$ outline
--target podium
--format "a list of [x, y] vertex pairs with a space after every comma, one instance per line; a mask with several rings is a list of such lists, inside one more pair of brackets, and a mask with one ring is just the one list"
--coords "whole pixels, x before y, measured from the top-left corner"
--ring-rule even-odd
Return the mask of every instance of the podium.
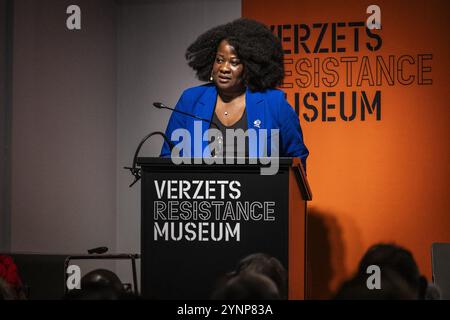
[[142, 171], [141, 192], [141, 291], [144, 298], [170, 300], [209, 299], [220, 277], [233, 270], [239, 260], [250, 254], [257, 253], [266, 253], [279, 259], [288, 272], [288, 299], [305, 299], [306, 247], [306, 201], [311, 200], [311, 193], [300, 160], [296, 158], [279, 158], [279, 169], [276, 175], [261, 175], [262, 163], [250, 164], [247, 158], [243, 164], [173, 164], [171, 159], [163, 158], [138, 158], [137, 162]]

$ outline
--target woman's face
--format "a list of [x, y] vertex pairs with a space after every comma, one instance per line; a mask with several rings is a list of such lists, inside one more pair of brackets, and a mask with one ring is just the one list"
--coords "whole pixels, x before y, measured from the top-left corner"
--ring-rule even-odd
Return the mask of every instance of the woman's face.
[[218, 88], [219, 89], [226, 92], [241, 92], [245, 86], [242, 78], [244, 66], [242, 64], [233, 46], [230, 45], [226, 40], [222, 40], [218, 48], [213, 66], [212, 75], [213, 81]]

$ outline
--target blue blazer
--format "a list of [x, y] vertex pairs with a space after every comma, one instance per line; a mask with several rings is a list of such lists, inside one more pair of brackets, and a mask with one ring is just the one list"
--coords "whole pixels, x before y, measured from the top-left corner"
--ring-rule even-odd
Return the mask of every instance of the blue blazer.
[[[258, 130], [266, 128], [268, 132], [265, 147], [270, 151], [270, 129], [279, 129], [280, 138], [279, 143], [279, 157], [300, 157], [305, 167], [306, 159], [309, 153], [303, 141], [303, 136], [298, 117], [294, 110], [288, 103], [285, 98], [284, 92], [276, 89], [270, 89], [263, 92], [253, 92], [247, 89], [246, 94], [246, 108], [248, 129], [252, 128], [256, 130], [257, 136], [259, 140]], [[217, 97], [216, 87], [210, 83], [205, 85], [190, 88], [184, 91], [177, 104], [175, 109], [189, 113], [205, 119], [212, 119]], [[175, 129], [182, 128], [187, 129], [191, 135], [191, 155], [194, 157], [202, 157], [203, 152], [208, 146], [208, 141], [202, 141], [202, 150], [195, 150], [193, 141], [194, 133], [194, 121], [200, 121], [191, 117], [179, 113], [173, 112], [171, 116], [165, 133], [170, 140], [172, 133]], [[259, 148], [260, 142], [256, 143], [257, 148], [249, 148], [249, 157], [254, 157], [261, 156], [264, 149]], [[161, 151], [161, 157], [166, 157], [170, 156], [170, 148], [165, 141]], [[202, 121], [202, 135], [211, 125], [205, 121]], [[172, 140], [176, 144], [180, 141]]]

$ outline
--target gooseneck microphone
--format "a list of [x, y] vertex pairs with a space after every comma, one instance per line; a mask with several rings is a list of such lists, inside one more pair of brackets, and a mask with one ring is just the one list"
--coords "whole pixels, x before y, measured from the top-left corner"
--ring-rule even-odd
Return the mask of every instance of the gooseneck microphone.
[[[199, 120], [209, 123], [209, 124], [214, 126], [217, 130], [221, 131], [219, 127], [214, 121], [196, 116], [196, 115], [183, 111], [173, 108], [169, 107], [164, 104], [160, 102], [154, 102], [153, 104], [156, 108], [161, 109], [167, 109], [193, 118]], [[220, 140], [219, 144], [221, 145], [223, 144], [223, 140]], [[211, 155], [214, 157], [215, 157], [215, 152], [213, 151]]]
[[[169, 146], [171, 152], [175, 146], [173, 142], [162, 132], [157, 131], [149, 134], [142, 139], [137, 148], [134, 155], [133, 159], [133, 163], [131, 167], [124, 167], [125, 169], [130, 170], [131, 174], [136, 178], [130, 185], [131, 188], [136, 182], [140, 180], [142, 174], [140, 168], [136, 168], [137, 162], [137, 158], [140, 150], [145, 141], [151, 137], [155, 135], [161, 135]], [[178, 110], [174, 108], [169, 107], [164, 104], [160, 102], [154, 102], [153, 104], [156, 108], [161, 109], [166, 109], [203, 121], [208, 123], [216, 128], [220, 131], [220, 130], [217, 124], [211, 120], [199, 117], [193, 114]]]
[[204, 121], [213, 125], [219, 130], [220, 130], [217, 124], [211, 120], [210, 120], [196, 116], [196, 115], [189, 113], [173, 108], [169, 107], [164, 104], [160, 102], [154, 102], [153, 104], [156, 108], [161, 109], [167, 109], [181, 114], [189, 116], [198, 120]]

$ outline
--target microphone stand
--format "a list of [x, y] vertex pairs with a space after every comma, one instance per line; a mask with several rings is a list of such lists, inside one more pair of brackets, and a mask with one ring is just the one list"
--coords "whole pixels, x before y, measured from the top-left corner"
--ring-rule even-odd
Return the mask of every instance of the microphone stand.
[[139, 144], [136, 150], [133, 158], [132, 167], [124, 167], [124, 169], [130, 170], [131, 174], [133, 175], [135, 179], [128, 187], [132, 187], [135, 183], [141, 179], [142, 173], [141, 169], [136, 167], [137, 163], [137, 158], [140, 150], [142, 146], [145, 142], [146, 140], [155, 135], [161, 135], [168, 144], [171, 150], [175, 147], [172, 141], [170, 141], [164, 133], [159, 131], [155, 131], [145, 136]]

